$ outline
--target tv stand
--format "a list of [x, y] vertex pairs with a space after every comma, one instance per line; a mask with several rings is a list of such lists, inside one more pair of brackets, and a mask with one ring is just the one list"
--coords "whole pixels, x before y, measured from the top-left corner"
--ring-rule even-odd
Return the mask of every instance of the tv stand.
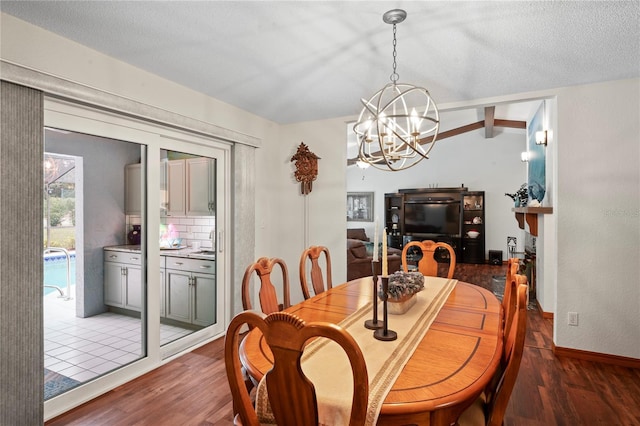
[[[388, 231], [394, 229], [395, 238], [389, 238], [388, 243], [391, 247], [402, 249], [407, 242], [417, 240], [430, 240], [447, 243], [455, 249], [457, 263], [485, 263], [485, 236], [484, 191], [469, 191], [465, 186], [455, 188], [439, 188], [401, 189], [396, 193], [385, 194], [385, 225]], [[448, 253], [443, 252], [440, 261], [448, 262]], [[471, 231], [475, 231], [479, 234], [474, 238], [469, 235], [476, 235]]]

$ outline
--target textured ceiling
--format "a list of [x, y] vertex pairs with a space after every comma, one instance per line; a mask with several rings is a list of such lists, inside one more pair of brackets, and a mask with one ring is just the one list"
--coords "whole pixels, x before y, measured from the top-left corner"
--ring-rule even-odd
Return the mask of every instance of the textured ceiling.
[[269, 1], [151, 1], [13, 1], [1, 0], [0, 10], [128, 63], [281, 124], [356, 114], [360, 109], [359, 99], [371, 95], [390, 80], [392, 57], [392, 27], [382, 22], [382, 13], [399, 6], [408, 12], [408, 19], [397, 26], [399, 81], [426, 87], [439, 104], [580, 84], [640, 76], [640, 2], [542, 1], [474, 1], [470, 2], [400, 1], [303, 1], [291, 2]]

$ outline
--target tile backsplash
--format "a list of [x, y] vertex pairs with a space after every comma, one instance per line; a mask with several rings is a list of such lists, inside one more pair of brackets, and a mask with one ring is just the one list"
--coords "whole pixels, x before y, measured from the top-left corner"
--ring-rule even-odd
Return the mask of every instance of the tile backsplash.
[[[185, 246], [192, 246], [194, 242], [199, 242], [200, 248], [212, 248], [215, 241], [215, 217], [206, 216], [200, 217], [184, 217], [172, 216], [170, 217], [160, 217], [160, 224], [164, 231], [172, 224], [171, 228], [174, 232], [173, 238], [182, 238]], [[131, 230], [133, 225], [141, 224], [140, 216], [127, 216], [127, 225], [125, 233], [125, 240], [127, 233]], [[161, 231], [159, 229], [158, 233], [159, 239]]]

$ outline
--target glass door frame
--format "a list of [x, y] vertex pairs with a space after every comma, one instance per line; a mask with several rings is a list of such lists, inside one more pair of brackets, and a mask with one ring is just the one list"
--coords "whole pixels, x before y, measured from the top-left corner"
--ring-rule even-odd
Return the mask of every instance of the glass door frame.
[[55, 98], [45, 96], [44, 107], [44, 126], [51, 127], [146, 145], [146, 212], [142, 219], [147, 230], [160, 229], [160, 210], [149, 206], [160, 206], [159, 184], [160, 180], [160, 165], [158, 161], [161, 149], [182, 151], [217, 159], [216, 199], [217, 205], [216, 231], [217, 235], [216, 271], [217, 293], [217, 323], [170, 344], [160, 347], [160, 290], [159, 275], [148, 271], [158, 271], [160, 267], [160, 256], [159, 241], [154, 232], [144, 232], [142, 246], [146, 253], [146, 267], [145, 306], [143, 319], [146, 323], [146, 356], [132, 363], [49, 400], [44, 403], [45, 419], [49, 419], [125, 383], [198, 346], [222, 336], [230, 317], [231, 295], [230, 270], [230, 239], [223, 237], [230, 228], [231, 176], [231, 145], [221, 141], [149, 122]]

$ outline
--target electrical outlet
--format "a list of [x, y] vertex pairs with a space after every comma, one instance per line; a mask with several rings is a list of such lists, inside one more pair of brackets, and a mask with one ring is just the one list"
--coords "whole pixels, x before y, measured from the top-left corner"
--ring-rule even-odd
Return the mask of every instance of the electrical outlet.
[[578, 326], [578, 313], [576, 312], [568, 312], [568, 325], [573, 326]]

